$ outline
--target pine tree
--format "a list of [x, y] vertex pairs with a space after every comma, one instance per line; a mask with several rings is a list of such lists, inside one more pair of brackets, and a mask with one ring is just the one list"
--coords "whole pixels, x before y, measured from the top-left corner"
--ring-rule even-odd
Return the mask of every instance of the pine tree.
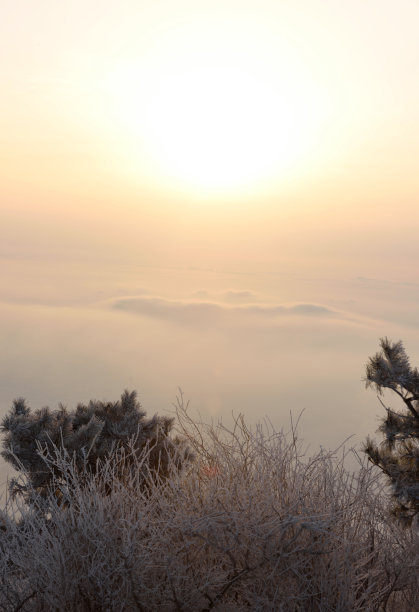
[[396, 411], [388, 407], [380, 400], [386, 411], [386, 415], [379, 430], [386, 437], [379, 447], [370, 438], [366, 440], [365, 451], [373, 463], [378, 466], [389, 479], [393, 492], [393, 514], [405, 524], [410, 526], [419, 514], [419, 373], [417, 368], [412, 368], [403, 345], [401, 341], [394, 343], [383, 337], [380, 341], [381, 351], [369, 359], [366, 369], [366, 386], [375, 388], [381, 397], [384, 389], [389, 389], [395, 393], [404, 404], [404, 411]]
[[106, 402], [91, 400], [87, 405], [80, 403], [74, 411], [68, 411], [62, 404], [54, 412], [47, 407], [32, 412], [23, 398], [15, 400], [12, 409], [3, 419], [0, 429], [3, 434], [3, 446], [2, 457], [25, 477], [24, 484], [19, 479], [11, 479], [10, 490], [12, 495], [21, 494], [29, 504], [36, 497], [47, 498], [52, 486], [56, 488], [62, 476], [59, 462], [44, 460], [60, 453], [71, 462], [80, 478], [79, 483], [85, 477], [96, 473], [107, 459], [125, 449], [129, 450], [123, 463], [124, 469], [137, 468], [135, 459], [145, 454], [147, 460], [144, 472], [164, 479], [172, 465], [179, 469], [192, 457], [180, 438], [171, 436], [174, 419], [156, 416], [147, 419], [138, 401], [136, 392], [125, 391], [118, 402]]

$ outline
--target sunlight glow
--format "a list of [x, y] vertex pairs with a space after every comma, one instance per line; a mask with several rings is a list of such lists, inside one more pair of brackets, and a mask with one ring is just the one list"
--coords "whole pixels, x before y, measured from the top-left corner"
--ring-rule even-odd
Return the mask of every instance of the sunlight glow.
[[173, 39], [141, 60], [114, 66], [107, 76], [106, 87], [113, 101], [113, 108], [118, 119], [137, 139], [139, 148], [147, 158], [156, 180], [168, 181], [171, 188], [178, 187], [200, 193], [239, 193], [282, 176], [294, 165], [303, 160], [315, 149], [327, 111], [325, 99], [319, 84], [315, 82], [309, 68], [289, 45], [277, 41], [275, 56], [261, 45], [249, 48], [248, 41], [222, 39], [215, 48], [213, 41], [192, 39], [178, 33]]

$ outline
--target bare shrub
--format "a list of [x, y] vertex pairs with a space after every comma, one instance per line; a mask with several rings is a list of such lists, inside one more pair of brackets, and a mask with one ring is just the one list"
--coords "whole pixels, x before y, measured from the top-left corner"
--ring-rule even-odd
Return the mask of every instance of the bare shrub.
[[[268, 424], [251, 429], [240, 416], [232, 427], [204, 425], [191, 417], [181, 396], [177, 404], [177, 427], [197, 458], [180, 470], [173, 460], [168, 462], [167, 477], [157, 478], [150, 468], [150, 445], [138, 452], [134, 443], [128, 443], [116, 454], [103, 459], [97, 469], [81, 476], [79, 466], [56, 447], [43, 455], [43, 462], [59, 476], [60, 490], [67, 500], [64, 505], [57, 500], [55, 483], [51, 486], [48, 499], [49, 515], [45, 517], [42, 496], [34, 497], [31, 507], [20, 506], [21, 518], [16, 521], [6, 507], [4, 514], [5, 529], [0, 532], [0, 545], [6, 553], [1, 560], [0, 608], [7, 610], [41, 611], [128, 611], [139, 610], [230, 611], [248, 610], [319, 611], [412, 610], [418, 607], [417, 534], [388, 522], [381, 477], [363, 463], [356, 474], [345, 470], [345, 453], [318, 452], [314, 457], [307, 457], [293, 427], [289, 433], [277, 432]], [[137, 486], [139, 473], [147, 486]], [[135, 465], [136, 469], [124, 470], [124, 464]]]

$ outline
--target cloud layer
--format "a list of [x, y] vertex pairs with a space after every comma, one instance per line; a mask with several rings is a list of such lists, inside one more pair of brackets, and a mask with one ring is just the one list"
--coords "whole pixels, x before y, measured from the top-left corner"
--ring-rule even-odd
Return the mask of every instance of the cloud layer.
[[221, 322], [225, 320], [243, 322], [248, 319], [255, 320], [273, 319], [277, 317], [293, 316], [329, 318], [339, 316], [338, 312], [322, 305], [307, 303], [300, 303], [289, 305], [268, 304], [263, 305], [257, 304], [233, 306], [207, 301], [193, 301], [171, 300], [153, 297], [137, 297], [135, 298], [123, 298], [113, 302], [113, 308], [145, 316], [173, 321], [184, 324], [193, 324]]

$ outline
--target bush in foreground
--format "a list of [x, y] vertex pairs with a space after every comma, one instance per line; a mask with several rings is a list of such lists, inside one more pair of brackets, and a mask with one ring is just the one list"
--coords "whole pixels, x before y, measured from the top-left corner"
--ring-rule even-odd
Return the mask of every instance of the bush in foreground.
[[[178, 438], [172, 437], [173, 419], [155, 416], [148, 419], [137, 399], [137, 393], [125, 391], [118, 402], [104, 402], [93, 400], [86, 404], [79, 404], [75, 411], [69, 411], [61, 404], [58, 410], [52, 411], [47, 407], [33, 412], [23, 399], [16, 400], [12, 408], [2, 421], [3, 447], [2, 457], [25, 477], [11, 480], [9, 489], [12, 496], [19, 494], [30, 504], [36, 499], [38, 507], [40, 497], [47, 503], [53, 488], [56, 497], [65, 503], [68, 486], [68, 464], [72, 464], [72, 472], [79, 484], [94, 475], [103, 462], [113, 456], [114, 460], [113, 470], [117, 470], [119, 456], [129, 445], [130, 453], [125, 455], [124, 474], [127, 478], [130, 469], [134, 469], [138, 487], [144, 479], [144, 470], [154, 473], [159, 479], [168, 475], [169, 470], [175, 465], [179, 470], [184, 461], [191, 459], [187, 449]], [[143, 457], [142, 469], [138, 471], [138, 457]], [[60, 454], [60, 460], [51, 461], [51, 456]]]
[[[139, 453], [134, 441], [128, 441], [117, 453], [101, 459], [96, 470], [84, 470], [67, 454], [55, 447], [43, 455], [43, 462], [54, 475], [48, 494], [49, 517], [36, 509], [45, 502], [40, 494], [33, 493], [30, 505], [21, 504], [17, 512], [9, 501], [3, 513], [4, 530], [0, 531], [0, 608], [5, 610], [86, 612], [91, 611], [237, 611], [241, 610], [326, 611], [394, 610], [400, 612], [418, 609], [417, 533], [389, 523], [380, 474], [363, 464], [357, 473], [349, 473], [344, 466], [344, 457], [321, 451], [312, 457], [306, 457], [293, 429], [287, 434], [274, 431], [270, 425], [250, 430], [240, 416], [232, 428], [207, 426], [191, 418], [181, 396], [177, 404], [177, 428], [196, 456], [194, 462], [184, 463], [182, 470], [170, 454], [165, 477], [160, 478], [150, 469], [144, 469], [154, 448], [147, 444]], [[57, 477], [61, 488], [66, 488], [66, 505], [60, 504], [55, 493]], [[135, 471], [142, 471], [145, 486], [139, 487]]]

